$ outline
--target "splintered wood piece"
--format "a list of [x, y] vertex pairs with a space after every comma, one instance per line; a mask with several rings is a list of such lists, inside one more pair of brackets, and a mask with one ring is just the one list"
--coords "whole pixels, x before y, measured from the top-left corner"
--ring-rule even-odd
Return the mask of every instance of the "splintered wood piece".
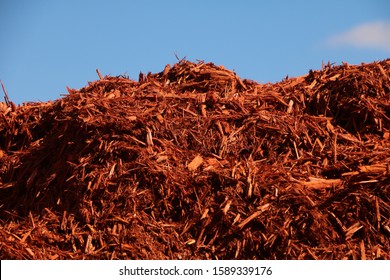
[[202, 220], [206, 218], [208, 214], [209, 210], [209, 208], [206, 208], [202, 215], [200, 219]]
[[165, 78], [167, 76], [169, 71], [171, 67], [170, 64], [167, 64], [164, 69], [162, 74]]
[[341, 186], [343, 183], [344, 182], [340, 179], [327, 179], [321, 178], [309, 177], [309, 181], [297, 181], [301, 184], [309, 188], [316, 189], [332, 188], [334, 187]]
[[376, 223], [377, 221], [376, 226], [377, 230], [380, 230], [381, 221], [381, 217], [379, 204], [379, 200], [377, 196], [375, 196], [375, 202], [376, 218]]
[[366, 254], [365, 249], [364, 240], [361, 240], [360, 244], [361, 256], [361, 260], [366, 260]]
[[197, 155], [188, 165], [187, 167], [189, 171], [194, 171], [199, 168], [202, 163], [203, 163], [203, 159], [201, 155]]
[[232, 203], [232, 200], [228, 200], [226, 203], [226, 204], [223, 209], [223, 213], [226, 215], [229, 210]]
[[390, 169], [390, 167], [389, 163], [379, 163], [377, 164], [361, 166], [359, 168], [359, 172], [364, 173], [388, 173]]
[[100, 80], [103, 80], [103, 77], [100, 72], [99, 69], [96, 69], [96, 71], [98, 75]]
[[242, 228], [254, 219], [261, 215], [261, 214], [269, 208], [270, 204], [266, 204], [262, 206], [261, 206], [258, 211], [255, 212], [241, 222], [238, 226], [238, 227], [242, 229]]
[[32, 250], [31, 248], [27, 247], [25, 249], [30, 256], [34, 259], [35, 258], [35, 254]]
[[87, 239], [85, 243], [85, 253], [88, 254], [92, 253], [94, 249], [94, 246], [92, 244], [92, 237], [93, 236], [89, 235], [88, 234]]
[[379, 69], [381, 73], [386, 80], [390, 80], [389, 76], [385, 71], [381, 65], [382, 64], [377, 64], [377, 66]]
[[8, 93], [2, 81], [0, 81], [3, 91], [4, 95], [4, 99], [7, 107], [11, 107], [11, 101], [9, 99]]
[[353, 235], [356, 232], [363, 228], [363, 224], [362, 226], [360, 222], [358, 222], [354, 224], [347, 229], [346, 229], [345, 233], [346, 239], [350, 239]]
[[153, 140], [152, 133], [150, 129], [151, 128], [146, 127], [147, 133], [146, 137], [148, 146], [152, 146], [154, 145]]

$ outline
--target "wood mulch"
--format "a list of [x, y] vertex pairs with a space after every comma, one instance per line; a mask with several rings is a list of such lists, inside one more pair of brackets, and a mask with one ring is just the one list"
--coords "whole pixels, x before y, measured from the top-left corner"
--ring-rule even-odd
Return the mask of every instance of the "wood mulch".
[[289, 78], [274, 84], [261, 84], [240, 78], [233, 72], [211, 63], [182, 61], [155, 74], [140, 74], [138, 82], [123, 76], [116, 77], [103, 76], [98, 72], [100, 79], [79, 90], [68, 89], [69, 94], [53, 102], [27, 103], [16, 107], [7, 99], [0, 107], [0, 259], [390, 259], [390, 59], [379, 62], [359, 65], [324, 65], [322, 69], [297, 78]]

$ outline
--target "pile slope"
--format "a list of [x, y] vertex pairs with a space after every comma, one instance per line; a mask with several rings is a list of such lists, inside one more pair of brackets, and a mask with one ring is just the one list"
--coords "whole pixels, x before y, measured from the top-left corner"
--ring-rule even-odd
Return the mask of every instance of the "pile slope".
[[2, 105], [0, 125], [0, 259], [390, 259], [390, 176], [390, 60], [355, 66], [345, 64], [338, 66], [324, 65], [322, 69], [297, 78], [289, 78], [274, 84], [263, 84], [241, 79], [233, 72], [210, 63], [181, 61], [157, 74], [140, 74], [138, 82], [125, 77], [103, 77], [79, 90], [68, 89], [69, 94], [54, 102], [30, 103], [11, 108]]

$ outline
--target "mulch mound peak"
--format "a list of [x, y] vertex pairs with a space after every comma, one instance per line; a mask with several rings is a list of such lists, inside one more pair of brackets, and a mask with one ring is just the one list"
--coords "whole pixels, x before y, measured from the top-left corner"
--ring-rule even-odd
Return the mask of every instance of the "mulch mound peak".
[[322, 69], [297, 78], [289, 78], [274, 84], [263, 84], [241, 79], [233, 72], [211, 63], [182, 61], [155, 74], [140, 74], [138, 82], [124, 77], [104, 77], [98, 72], [100, 79], [79, 90], [68, 89], [69, 94], [54, 102], [26, 103], [20, 106], [0, 103], [0, 259], [390, 259], [390, 59], [379, 62], [359, 65], [324, 65]]

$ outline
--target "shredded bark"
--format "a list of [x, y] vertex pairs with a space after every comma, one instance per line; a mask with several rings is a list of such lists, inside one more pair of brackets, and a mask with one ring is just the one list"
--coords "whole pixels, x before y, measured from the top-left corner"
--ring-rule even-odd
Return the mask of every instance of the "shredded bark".
[[289, 78], [274, 84], [261, 84], [240, 78], [233, 72], [211, 63], [182, 61], [155, 74], [141, 74], [137, 82], [123, 76], [116, 77], [103, 76], [97, 71], [100, 79], [79, 90], [68, 89], [69, 94], [53, 102], [28, 103], [18, 106], [0, 103], [0, 259], [390, 259], [390, 59], [379, 62], [359, 65], [324, 65], [322, 69], [297, 78]]

